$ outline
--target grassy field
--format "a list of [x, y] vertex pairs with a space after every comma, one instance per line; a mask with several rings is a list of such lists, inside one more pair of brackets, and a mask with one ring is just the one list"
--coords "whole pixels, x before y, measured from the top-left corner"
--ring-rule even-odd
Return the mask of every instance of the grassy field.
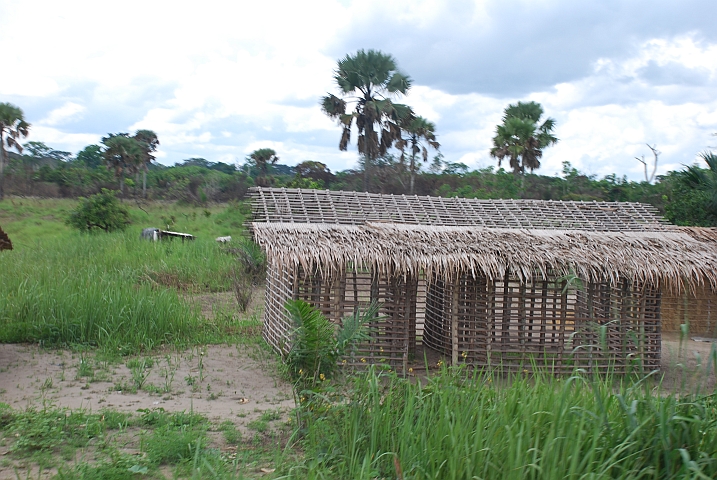
[[[13, 241], [14, 250], [0, 255], [0, 272], [4, 273], [0, 287], [0, 342], [33, 342], [56, 346], [90, 345], [107, 351], [128, 354], [169, 344], [180, 345], [222, 341], [229, 325], [205, 322], [182, 294], [231, 290], [230, 271], [234, 264], [233, 256], [225, 254], [214, 239], [217, 235], [242, 235], [244, 218], [238, 205], [201, 208], [154, 204], [143, 209], [131, 208], [133, 224], [126, 232], [109, 234], [88, 234], [70, 230], [62, 221], [76, 203], [70, 200], [16, 200], [0, 203], [0, 224]], [[184, 242], [178, 240], [155, 243], [139, 240], [139, 233], [144, 226], [165, 226], [170, 228], [198, 235], [196, 241]]]
[[[48, 478], [43, 469], [60, 479], [218, 478], [365, 479], [626, 479], [717, 478], [717, 399], [714, 392], [662, 391], [655, 379], [591, 378], [577, 372], [573, 377], [523, 376], [507, 379], [466, 369], [444, 369], [426, 378], [409, 380], [375, 371], [326, 383], [305, 402], [292, 425], [278, 421], [279, 413], [263, 412], [251, 425], [251, 439], [241, 435], [231, 417], [219, 422], [191, 411], [171, 412], [158, 408], [129, 413], [108, 409], [98, 412], [61, 409], [51, 404], [19, 410], [0, 403], [0, 466], [17, 462], [27, 468], [17, 478]], [[199, 207], [164, 204], [137, 205], [128, 201], [134, 225], [124, 233], [91, 235], [71, 231], [62, 221], [77, 202], [66, 200], [9, 199], [0, 203], [0, 224], [12, 239], [16, 250], [0, 253], [0, 343], [30, 342], [100, 355], [108, 362], [127, 363], [140, 377], [145, 370], [134, 361], [203, 344], [245, 342], [262, 345], [256, 328], [237, 336], [237, 327], [258, 322], [230, 312], [208, 318], [190, 301], [193, 296], [230, 291], [234, 258], [213, 241], [216, 236], [243, 235], [243, 205]], [[168, 227], [199, 236], [195, 242], [143, 242], [138, 239], [141, 227]], [[717, 368], [716, 355], [703, 364], [707, 370]]]

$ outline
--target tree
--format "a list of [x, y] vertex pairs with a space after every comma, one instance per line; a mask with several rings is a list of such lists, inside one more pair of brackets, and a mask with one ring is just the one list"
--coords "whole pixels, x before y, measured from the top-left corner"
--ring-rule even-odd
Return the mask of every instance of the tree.
[[153, 154], [156, 150], [160, 143], [156, 134], [156, 133], [151, 130], [142, 129], [137, 131], [133, 137], [139, 144], [142, 152], [140, 156], [140, 161], [138, 164], [138, 168], [142, 170], [143, 176], [143, 197], [146, 198], [146, 174], [150, 164], [156, 159]]
[[96, 145], [89, 145], [79, 152], [76, 157], [77, 161], [89, 169], [96, 169], [102, 164], [103, 160], [102, 150], [100, 146]]
[[540, 167], [540, 159], [543, 153], [543, 149], [558, 142], [557, 138], [552, 133], [555, 126], [555, 119], [547, 118], [543, 123], [539, 125], [540, 120], [544, 112], [540, 104], [531, 101], [526, 103], [520, 102], [510, 105], [504, 110], [503, 123], [496, 127], [496, 135], [493, 139], [493, 147], [490, 151], [491, 156], [498, 159], [499, 166], [507, 156], [511, 168], [515, 174], [524, 174], [526, 168], [532, 171]]
[[21, 109], [9, 103], [0, 103], [0, 200], [4, 199], [4, 167], [7, 162], [7, 156], [6, 147], [15, 149], [21, 154], [23, 149], [17, 138], [26, 138], [29, 133], [30, 124], [24, 120], [24, 115]]
[[138, 171], [138, 166], [142, 159], [145, 152], [137, 141], [126, 133], [111, 134], [101, 140], [105, 147], [103, 154], [106, 164], [109, 169], [114, 171], [115, 177], [119, 179], [120, 191], [124, 195], [124, 176], [127, 174], [132, 174]]
[[409, 188], [409, 194], [414, 194], [415, 174], [418, 169], [416, 166], [416, 155], [422, 152], [422, 159], [424, 163], [428, 161], [428, 151], [424, 142], [430, 147], [438, 151], [440, 144], [436, 141], [435, 132], [435, 125], [431, 122], [420, 116], [411, 116], [404, 119], [401, 123], [401, 128], [408, 136], [406, 139], [402, 138], [396, 143], [401, 152], [401, 162], [403, 163], [405, 159], [405, 152], [406, 148], [410, 148], [410, 154], [409, 173], [410, 175]]
[[717, 219], [717, 154], [710, 152], [703, 152], [698, 155], [707, 163], [708, 169], [703, 169], [695, 165], [687, 167], [683, 174], [683, 179], [686, 185], [696, 190], [704, 193], [706, 197], [704, 207], [709, 216], [714, 219]]
[[648, 169], [647, 162], [644, 158], [644, 154], [642, 157], [635, 157], [639, 162], [643, 164], [644, 169], [645, 181], [650, 184], [654, 180], [658, 164], [659, 156], [662, 153], [656, 149], [656, 145], [655, 147], [646, 144], [652, 152], [654, 157], [654, 161], [652, 173], [648, 177]]
[[269, 165], [274, 165], [279, 159], [274, 150], [270, 148], [263, 148], [254, 151], [249, 156], [249, 161], [253, 163], [259, 171], [259, 175], [257, 178], [257, 184], [267, 184], [271, 183], [271, 179], [269, 177]]
[[[338, 68], [334, 77], [343, 98], [330, 94], [321, 99], [322, 110], [331, 118], [336, 120], [343, 130], [339, 146], [340, 151], [346, 151], [350, 141], [352, 126], [356, 126], [358, 133], [357, 145], [359, 154], [364, 157], [364, 190], [370, 191], [370, 170], [376, 158], [385, 154], [401, 136], [400, 121], [410, 115], [411, 111], [408, 106], [392, 102], [392, 97], [407, 94], [412, 82], [408, 76], [398, 71], [396, 62], [392, 56], [373, 50], [359, 50], [354, 56], [348, 55], [343, 59], [338, 61]], [[352, 110], [348, 111], [349, 103], [355, 103]]]
[[103, 188], [101, 192], [88, 198], [81, 198], [78, 207], [72, 212], [67, 220], [67, 224], [82, 231], [90, 232], [98, 229], [106, 232], [119, 231], [123, 230], [131, 223], [129, 213], [126, 208], [119, 203], [114, 192]]
[[311, 179], [323, 182], [324, 185], [328, 185], [334, 178], [334, 176], [324, 163], [307, 160], [296, 165], [294, 169], [296, 177], [307, 179]]

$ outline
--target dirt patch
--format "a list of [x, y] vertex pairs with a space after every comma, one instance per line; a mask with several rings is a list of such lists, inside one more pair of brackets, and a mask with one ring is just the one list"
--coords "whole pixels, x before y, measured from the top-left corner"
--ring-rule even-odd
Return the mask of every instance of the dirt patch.
[[230, 420], [245, 432], [249, 423], [262, 417], [266, 411], [276, 412], [276, 416], [286, 420], [287, 413], [293, 406], [291, 387], [278, 376], [276, 361], [272, 354], [252, 345], [215, 345], [199, 347], [184, 351], [170, 351], [145, 357], [132, 358], [121, 364], [102, 361], [93, 355], [60, 350], [46, 351], [34, 345], [2, 344], [0, 348], [0, 401], [16, 409], [49, 405], [97, 412], [105, 409], [135, 413], [141, 409], [164, 409], [168, 411], [192, 411], [204, 414], [212, 421]]
[[703, 392], [712, 391], [717, 387], [717, 378], [715, 374], [717, 367], [717, 339], [713, 339], [696, 336], [681, 340], [679, 334], [669, 333], [662, 336], [662, 353], [661, 358], [663, 378], [663, 387], [672, 391], [692, 391], [698, 388]]

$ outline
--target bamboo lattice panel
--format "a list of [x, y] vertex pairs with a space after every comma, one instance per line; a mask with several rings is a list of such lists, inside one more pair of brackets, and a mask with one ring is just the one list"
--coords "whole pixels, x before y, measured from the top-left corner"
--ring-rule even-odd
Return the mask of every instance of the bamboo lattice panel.
[[565, 280], [536, 278], [528, 282], [521, 282], [512, 275], [491, 281], [462, 274], [457, 282], [448, 283], [439, 278], [430, 281], [426, 302], [426, 314], [423, 343], [455, 362], [480, 366], [498, 366], [506, 370], [529, 369], [534, 364], [558, 371], [568, 372], [575, 368], [583, 368], [592, 371], [626, 372], [641, 365], [647, 369], [660, 368], [660, 294], [658, 290], [622, 280], [616, 287], [606, 283], [587, 283], [584, 287], [568, 286]]
[[661, 231], [666, 228], [664, 220], [653, 206], [639, 203], [615, 202], [592, 202], [525, 200], [487, 200], [422, 196], [388, 195], [357, 192], [256, 187], [251, 190], [253, 222], [346, 224], [357, 225], [369, 222], [384, 222], [439, 226], [480, 226], [498, 228], [518, 228], [624, 232], [629, 231]]
[[358, 309], [367, 307], [374, 300], [380, 307], [377, 317], [367, 325], [370, 341], [357, 346], [347, 359], [347, 363], [355, 367], [379, 363], [400, 371], [405, 370], [408, 360], [414, 356], [416, 347], [417, 315], [416, 309], [420, 299], [418, 295], [418, 279], [385, 274], [377, 274], [365, 269], [357, 269], [349, 265], [343, 273], [323, 277], [317, 269], [307, 272], [299, 267], [296, 272], [284, 271], [277, 267], [270, 267], [266, 287], [266, 305], [264, 321], [264, 339], [273, 347], [285, 353], [290, 345], [292, 325], [284, 307], [287, 301], [293, 299], [304, 300], [318, 309], [337, 326], [345, 316], [352, 315]]

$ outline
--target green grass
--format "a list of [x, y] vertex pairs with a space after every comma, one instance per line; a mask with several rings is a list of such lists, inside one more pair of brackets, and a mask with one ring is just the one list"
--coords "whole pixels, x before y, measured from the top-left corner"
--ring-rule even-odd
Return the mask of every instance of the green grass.
[[[138, 416], [108, 411], [92, 414], [81, 410], [73, 411], [51, 407], [18, 411], [0, 403], [0, 436], [8, 450], [4, 461], [23, 466], [34, 465], [41, 469], [57, 468], [56, 479], [112, 479], [163, 478], [159, 467], [169, 467], [175, 478], [245, 478], [239, 470], [238, 459], [230, 458], [210, 446], [210, 439], [207, 434], [211, 424], [205, 416], [189, 412], [168, 413], [161, 409], [142, 410]], [[123, 449], [128, 442], [139, 451], [139, 455], [129, 453]], [[239, 442], [239, 435], [235, 430], [234, 439]], [[116, 437], [122, 435], [124, 440], [118, 442]], [[244, 454], [242, 461], [252, 460]]]
[[[202, 209], [172, 205], [152, 204], [148, 211], [155, 216], [123, 233], [105, 234], [87, 234], [72, 231], [61, 222], [75, 202], [67, 200], [15, 200], [0, 202], [0, 224], [12, 239], [15, 249], [0, 254], [0, 272], [4, 273], [0, 287], [0, 342], [37, 342], [49, 346], [89, 345], [107, 352], [129, 354], [150, 350], [162, 344], [184, 345], [193, 343], [225, 341], [227, 331], [236, 330], [232, 316], [219, 316], [212, 322], [206, 322], [188, 300], [188, 295], [231, 290], [230, 270], [237, 260], [223, 252], [213, 239], [215, 234], [242, 233], [240, 206], [234, 205]], [[155, 243], [139, 240], [140, 226], [159, 225], [154, 220], [163, 216], [176, 218], [171, 228], [202, 234], [194, 242], [168, 241]], [[135, 208], [132, 216], [147, 216]]]
[[353, 381], [344, 402], [330, 404], [320, 399], [310, 405], [302, 442], [305, 458], [301, 463], [285, 469], [289, 478], [523, 479], [606, 478], [636, 479], [717, 478], [717, 403], [714, 395], [680, 397], [648, 388], [644, 385], [616, 386], [612, 381], [576, 376], [560, 379], [548, 376], [518, 377], [508, 384], [496, 387], [492, 376], [458, 370], [445, 370], [423, 383], [413, 383], [395, 376], [370, 373]]

